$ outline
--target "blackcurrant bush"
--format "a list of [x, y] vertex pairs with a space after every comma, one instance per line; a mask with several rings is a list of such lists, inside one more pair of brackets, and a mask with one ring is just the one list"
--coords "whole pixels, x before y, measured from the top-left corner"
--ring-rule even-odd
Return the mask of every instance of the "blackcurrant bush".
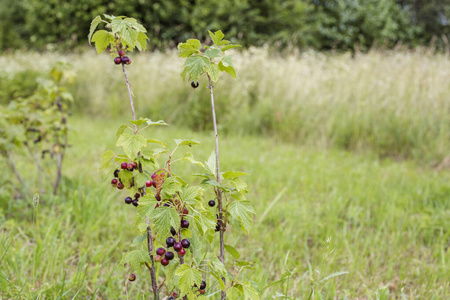
[[170, 251], [169, 251], [165, 253], [165, 257], [167, 260], [171, 260], [174, 259], [174, 253]]
[[206, 282], [204, 281], [203, 280], [200, 286], [200, 290], [204, 290], [206, 287]]
[[166, 252], [167, 251], [163, 248], [161, 247], [156, 250], [156, 254], [161, 256], [165, 254]]
[[190, 247], [190, 241], [188, 239], [184, 239], [181, 241], [182, 247], [186, 249]]
[[177, 234], [176, 230], [172, 227], [171, 228], [171, 233], [173, 236], [177, 235]]
[[197, 88], [199, 85], [199, 84], [198, 80], [196, 84], [193, 80], [191, 83], [191, 85], [193, 88]]
[[117, 66], [118, 65], [122, 62], [120, 57], [116, 57], [114, 60], [114, 62]]
[[127, 169], [128, 165], [128, 163], [124, 162], [122, 163], [121, 164], [121, 169]]
[[216, 203], [215, 202], [214, 200], [210, 200], [208, 203], [208, 204], [210, 207], [214, 207]]
[[189, 221], [187, 220], [181, 220], [181, 228], [189, 228]]
[[175, 242], [175, 239], [172, 237], [168, 237], [166, 240], [167, 247], [169, 247], [169, 248], [173, 246]]
[[174, 243], [173, 247], [176, 252], [179, 252], [182, 248], [182, 247], [181, 243], [177, 242], [175, 243]]
[[169, 260], [165, 258], [164, 257], [161, 261], [161, 263], [163, 266], [167, 266], [169, 264]]
[[131, 281], [131, 282], [136, 280], [136, 275], [134, 274], [130, 274], [129, 277], [129, 279], [127, 280]]
[[125, 199], [125, 203], [127, 204], [131, 204], [133, 201], [134, 200], [130, 197], [126, 197]]
[[121, 170], [116, 169], [114, 172], [114, 177], [116, 177], [117, 178], [120, 171]]

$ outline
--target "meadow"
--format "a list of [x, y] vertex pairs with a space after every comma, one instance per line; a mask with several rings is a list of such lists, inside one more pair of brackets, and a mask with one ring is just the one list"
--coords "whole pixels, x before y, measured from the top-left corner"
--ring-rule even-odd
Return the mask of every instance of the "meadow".
[[[258, 213], [249, 236], [227, 231], [227, 241], [255, 264], [255, 269], [246, 274], [261, 290], [261, 299], [273, 299], [279, 291], [297, 299], [306, 299], [314, 286], [316, 299], [445, 299], [450, 292], [449, 280], [450, 176], [445, 160], [450, 146], [450, 61], [448, 57], [426, 51], [406, 52], [374, 52], [357, 55], [305, 53], [283, 57], [274, 56], [261, 49], [251, 49], [236, 56], [235, 63], [240, 78], [237, 82], [229, 78], [217, 85], [217, 95], [223, 169], [240, 170], [248, 173], [249, 197]], [[122, 196], [110, 187], [110, 174], [97, 172], [102, 151], [114, 148], [115, 130], [129, 113], [121, 75], [108, 56], [97, 57], [92, 51], [80, 54], [50, 54], [14, 53], [0, 57], [6, 80], [16, 74], [46, 71], [57, 60], [71, 61], [78, 76], [71, 90], [75, 97], [74, 115], [69, 121], [73, 128], [59, 196], [41, 195], [39, 205], [33, 206], [32, 199], [17, 200], [0, 192], [0, 299], [147, 299], [150, 293], [148, 276], [143, 276], [124, 289], [124, 267], [117, 265], [132, 241], [135, 210], [123, 204]], [[209, 117], [208, 91], [203, 88], [194, 90], [177, 75], [182, 62], [172, 53], [155, 53], [133, 56], [129, 72], [140, 115], [156, 120], [162, 118], [173, 126], [153, 130], [154, 137], [166, 140], [189, 136], [203, 142], [191, 151], [198, 160], [206, 160], [214, 148], [211, 128], [207, 124]], [[187, 174], [195, 168], [187, 163], [178, 167], [177, 173]], [[349, 273], [326, 280], [327, 275], [344, 271]], [[290, 277], [285, 281], [271, 286], [272, 282]], [[38, 179], [30, 172], [29, 183]], [[10, 175], [5, 172], [0, 177], [4, 180]]]

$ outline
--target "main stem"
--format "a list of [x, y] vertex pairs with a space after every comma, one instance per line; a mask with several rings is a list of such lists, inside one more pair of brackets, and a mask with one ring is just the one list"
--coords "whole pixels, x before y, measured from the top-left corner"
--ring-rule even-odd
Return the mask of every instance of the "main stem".
[[[213, 87], [212, 80], [208, 74], [209, 85], [211, 100], [212, 113], [213, 119], [215, 139], [216, 165], [216, 179], [219, 185], [221, 181], [220, 174], [219, 146], [217, 124], [215, 111], [215, 107], [213, 91]], [[220, 226], [220, 260], [223, 264], [225, 263], [224, 250], [224, 230], [223, 215], [222, 192], [220, 188], [217, 188], [218, 205]], [[226, 292], [221, 290], [221, 300], [226, 299]], [[222, 277], [223, 281], [225, 285], [225, 279], [226, 278]]]
[[[148, 222], [147, 232], [147, 236], [148, 250], [151, 262], [151, 266], [148, 266], [151, 275], [152, 287], [154, 296], [154, 300], [159, 300], [159, 291], [158, 289], [156, 275], [154, 263], [154, 259], [152, 254], [153, 248], [153, 242], [151, 232], [151, 227]], [[134, 104], [132, 96], [131, 86], [129, 82], [125, 66], [126, 65], [122, 64], [122, 68], [127, 86], [129, 99], [132, 113], [132, 121], [136, 120], [135, 115], [135, 111]], [[138, 135], [138, 132], [136, 124], [132, 124], [134, 125], [134, 133]], [[142, 172], [142, 168], [140, 166], [139, 171]]]

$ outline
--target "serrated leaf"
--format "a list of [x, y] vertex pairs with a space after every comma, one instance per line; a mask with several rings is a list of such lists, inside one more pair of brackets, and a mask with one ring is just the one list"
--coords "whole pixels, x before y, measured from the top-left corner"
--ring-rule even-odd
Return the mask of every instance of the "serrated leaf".
[[228, 288], [226, 293], [227, 299], [232, 300], [238, 300], [242, 299], [242, 294], [239, 288], [235, 286], [231, 286], [233, 287]]
[[200, 53], [201, 44], [199, 40], [195, 39], [188, 39], [186, 43], [179, 43], [177, 47], [178, 49], [178, 56], [181, 57], [188, 57], [192, 55], [192, 54], [196, 54]]
[[191, 147], [193, 145], [199, 145], [200, 143], [199, 141], [195, 140], [180, 139], [176, 139], [174, 140], [177, 146], [187, 146]]
[[211, 65], [207, 66], [205, 70], [211, 78], [211, 79], [213, 82], [217, 82], [220, 76], [220, 71], [218, 65], [214, 64], [209, 64]]
[[99, 170], [107, 167], [112, 159], [114, 158], [114, 154], [113, 151], [109, 150], [102, 154], [101, 161], [101, 167], [100, 165]]
[[229, 245], [224, 245], [226, 251], [235, 259], [239, 259], [240, 255], [238, 251], [233, 247]]
[[158, 203], [153, 194], [147, 194], [145, 195], [139, 199], [139, 204], [137, 208], [138, 216], [140, 221], [145, 220], [145, 218], [150, 218], [150, 215], [155, 208], [155, 205]]
[[98, 30], [100, 31], [96, 31], [92, 37], [92, 42], [96, 43], [95, 44], [96, 50], [98, 54], [99, 54], [103, 53], [110, 44], [114, 42], [114, 36], [109, 32], [105, 30]]
[[215, 58], [219, 57], [222, 52], [220, 49], [214, 48], [210, 48], [205, 51], [205, 55], [210, 58]]
[[133, 173], [129, 171], [123, 170], [121, 170], [118, 175], [119, 178], [126, 188], [130, 188], [131, 186], [131, 181], [133, 177]]
[[162, 185], [161, 194], [162, 199], [169, 199], [177, 192], [181, 190], [181, 185], [178, 181], [177, 177], [173, 176], [168, 178], [167, 178]]
[[187, 58], [183, 66], [183, 70], [182, 72], [183, 74], [185, 68], [188, 75], [189, 73], [189, 78], [194, 81], [197, 81], [199, 76], [203, 73], [205, 68], [207, 68], [210, 64], [210, 63], [209, 59], [203, 56], [198, 55], [194, 55]]
[[91, 45], [91, 39], [94, 32], [98, 25], [99, 24], [100, 24], [102, 20], [100, 16], [96, 16], [92, 21], [90, 26], [90, 30], [88, 36], [89, 45]]
[[203, 168], [205, 168], [204, 164], [202, 162], [196, 161], [193, 157], [193, 155], [189, 152], [187, 152], [183, 157], [184, 160], [188, 161], [193, 164], [195, 164], [202, 167]]
[[203, 236], [208, 230], [214, 230], [217, 222], [215, 217], [211, 212], [207, 211], [206, 211], [194, 216], [194, 221], [197, 228]]
[[200, 200], [200, 198], [203, 194], [203, 190], [201, 187], [195, 186], [184, 186], [181, 190], [180, 195], [182, 200], [187, 203], [193, 205], [196, 201]]
[[155, 139], [147, 139], [147, 143], [153, 143], [162, 145], [164, 147], [168, 146], [165, 144], [165, 143]]
[[147, 35], [143, 32], [139, 32], [137, 40], [136, 47], [137, 47], [139, 51], [145, 51], [147, 48], [147, 41], [148, 39]]
[[241, 45], [233, 44], [226, 44], [228, 45], [224, 45], [220, 46], [220, 49], [224, 52], [228, 50], [233, 48], [237, 48], [242, 47]]
[[174, 208], [170, 207], [161, 206], [151, 211], [151, 212], [149, 217], [155, 225], [158, 235], [163, 236], [169, 236], [171, 227], [177, 228], [180, 222], [180, 218], [178, 212]]
[[258, 293], [249, 282], [243, 284], [244, 295], [246, 300], [248, 299], [251, 300], [259, 300], [260, 298]]
[[136, 237], [135, 237], [131, 245], [129, 246], [133, 247], [137, 247], [141, 245], [147, 238], [147, 235], [141, 235]]
[[220, 71], [226, 72], [226, 73], [230, 74], [233, 78], [237, 78], [237, 75], [235, 70], [233, 66], [229, 66], [227, 67], [223, 65], [223, 62], [220, 62], [218, 66]]
[[219, 258], [215, 256], [208, 262], [208, 266], [210, 267], [210, 270], [220, 275], [220, 276], [224, 276], [227, 274], [227, 270], [223, 263], [221, 262]]
[[126, 129], [127, 127], [128, 126], [124, 124], [122, 125], [117, 129], [116, 134], [116, 138], [118, 139], [123, 133]]
[[214, 33], [213, 33], [210, 31], [208, 31], [209, 34], [211, 38], [214, 43], [214, 44], [219, 45], [221, 44], [221, 42], [225, 35], [223, 34], [221, 30], [219, 30]]
[[117, 141], [116, 145], [118, 146], [122, 146], [125, 153], [130, 159], [134, 159], [138, 153], [139, 152], [147, 145], [147, 139], [141, 135], [136, 135], [125, 133], [123, 133], [119, 138]]
[[251, 226], [254, 213], [255, 215], [255, 211], [254, 209], [251, 205], [249, 201], [233, 201], [229, 206], [228, 212], [229, 212], [233, 221], [237, 221], [241, 226], [241, 227], [245, 232], [249, 232], [248, 231]]
[[226, 171], [228, 172], [223, 173], [223, 178], [226, 179], [232, 179], [242, 176], [250, 175], [244, 172], [232, 171]]
[[148, 252], [141, 250], [135, 250], [127, 253], [124, 257], [122, 261], [123, 263], [127, 263], [131, 265], [131, 267], [135, 269], [139, 268], [140, 265], [146, 263], [144, 262], [151, 263], [150, 258]]
[[211, 272], [211, 275], [216, 279], [219, 284], [221, 290], [224, 291], [225, 291], [226, 287], [221, 277], [217, 273], [213, 272]]
[[183, 295], [187, 295], [194, 285], [200, 286], [202, 281], [202, 276], [200, 271], [186, 264], [181, 264], [178, 268], [175, 273], [175, 275], [180, 277], [179, 284], [182, 294]]
[[137, 173], [134, 177], [134, 182], [136, 187], [140, 188], [145, 186], [145, 183], [148, 179], [149, 181], [150, 176], [148, 174], [144, 173]]
[[216, 172], [216, 159], [215, 152], [212, 152], [208, 159], [205, 163], [206, 170], [211, 174], [214, 176], [215, 176]]

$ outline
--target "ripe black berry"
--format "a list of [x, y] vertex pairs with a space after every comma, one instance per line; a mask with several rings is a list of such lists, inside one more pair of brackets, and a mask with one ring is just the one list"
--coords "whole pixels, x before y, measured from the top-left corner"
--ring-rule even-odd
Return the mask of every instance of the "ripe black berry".
[[220, 231], [220, 222], [218, 221], [216, 225], [215, 231], [217, 232]]
[[165, 207], [169, 207], [171, 206], [167, 203], [165, 203], [164, 205]]
[[200, 290], [204, 290], [206, 287], [206, 282], [204, 281], [203, 280], [200, 286]]
[[120, 171], [121, 170], [116, 169], [114, 172], [114, 177], [116, 177], [117, 178]]
[[121, 50], [118, 52], [119, 56], [124, 56], [125, 55], [125, 51]]
[[125, 187], [124, 186], [122, 182], [120, 182], [117, 184], [117, 188], [121, 190]]
[[190, 247], [190, 241], [188, 239], [184, 239], [181, 241], [182, 247], [186, 249]]
[[134, 200], [130, 197], [126, 197], [125, 199], [125, 203], [127, 204], [131, 204], [133, 201]]
[[171, 233], [174, 237], [177, 233], [176, 231], [172, 226], [171, 228]]
[[137, 199], [140, 198], [140, 193], [137, 193], [133, 196]]
[[170, 251], [169, 251], [165, 253], [165, 258], [168, 260], [172, 260], [174, 257], [174, 253]]
[[164, 257], [161, 261], [161, 263], [163, 266], [167, 266], [169, 264], [169, 260], [165, 258]]
[[126, 57], [128, 56], [124, 56], [122, 57], [121, 58], [121, 62], [125, 64], [130, 64], [131, 62], [130, 58]]
[[138, 199], [133, 199], [132, 203], [133, 205], [133, 206], [137, 207], [138, 205]]
[[182, 247], [181, 243], [177, 242], [175, 243], [174, 243], [173, 247], [176, 252], [179, 252], [182, 248]]
[[196, 85], [194, 81], [193, 82], [192, 80], [191, 85], [193, 88], [197, 88], [199, 86], [199, 82], [197, 81]]
[[136, 275], [134, 274], [130, 274], [129, 277], [129, 279], [127, 280], [131, 281], [131, 282], [136, 280]]
[[210, 200], [208, 203], [208, 204], [210, 207], [214, 207], [216, 203], [215, 202], [214, 200]]
[[128, 165], [128, 163], [124, 162], [122, 163], [121, 164], [121, 169], [127, 169]]
[[189, 228], [189, 221], [187, 220], [181, 220], [181, 228]]
[[156, 250], [157, 255], [160, 255], [161, 256], [165, 254], [166, 252], [167, 251], [163, 248], [161, 247]]
[[169, 248], [173, 246], [175, 242], [175, 239], [172, 237], [168, 237], [166, 240], [167, 247], [169, 247]]
[[114, 60], [114, 62], [117, 66], [118, 65], [122, 62], [120, 57], [116, 57]]
[[178, 253], [179, 258], [180, 257], [183, 257], [185, 255], [186, 251], [185, 249], [181, 249]]

